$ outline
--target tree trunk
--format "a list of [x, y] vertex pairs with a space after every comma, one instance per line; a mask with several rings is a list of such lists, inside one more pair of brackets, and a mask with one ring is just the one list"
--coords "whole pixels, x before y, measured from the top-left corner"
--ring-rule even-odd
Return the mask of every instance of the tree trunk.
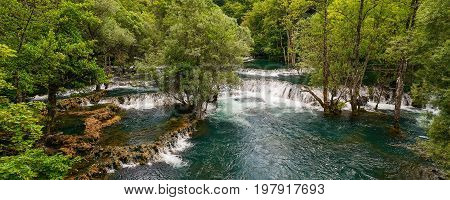
[[280, 39], [280, 45], [283, 51], [283, 55], [284, 63], [288, 65], [289, 64], [288, 61], [286, 49], [283, 45], [283, 38], [281, 34]]
[[323, 26], [323, 71], [323, 104], [324, 112], [327, 113], [330, 111], [329, 106], [330, 103], [328, 99], [328, 89], [330, 72], [329, 65], [328, 57], [327, 34], [328, 16], [327, 7], [328, 1], [329, 0], [325, 1], [324, 9]]
[[[401, 129], [399, 124], [400, 120], [401, 106], [403, 96], [404, 78], [404, 77], [408, 64], [407, 58], [403, 57], [401, 60], [397, 70], [397, 76], [396, 85], [395, 96], [394, 123], [394, 128], [397, 132]], [[414, 27], [416, 14], [419, 7], [419, 0], [411, 0], [411, 4], [410, 5], [411, 11], [408, 18], [406, 25], [406, 30], [407, 32], [413, 30]], [[410, 39], [410, 37], [408, 34], [407, 42], [409, 43]]]
[[286, 63], [289, 69], [290, 66], [291, 68], [291, 41], [290, 34], [289, 30], [286, 31], [287, 43], [287, 58], [286, 56], [287, 63]]
[[294, 41], [294, 31], [292, 30], [288, 30], [286, 31], [287, 39], [287, 63], [288, 67], [292, 67], [295, 66], [296, 62], [295, 44]]
[[383, 89], [381, 85], [379, 88], [379, 91], [376, 98], [377, 98], [376, 101], [375, 111], [379, 110], [378, 109], [379, 104], [381, 100], [381, 98], [383, 94]]
[[404, 75], [406, 71], [407, 66], [407, 62], [404, 60], [402, 60], [398, 67], [396, 84], [395, 99], [394, 121], [394, 128], [397, 130], [399, 130], [400, 115], [400, 110], [402, 102], [403, 93], [404, 77]]
[[47, 127], [47, 134], [49, 134], [53, 133], [55, 124], [56, 110], [57, 100], [56, 96], [58, 89], [58, 87], [57, 86], [53, 84], [49, 84], [48, 87], [48, 106]]
[[360, 0], [358, 15], [358, 19], [356, 28], [355, 37], [355, 45], [354, 43], [352, 62], [351, 61], [353, 71], [352, 76], [352, 81], [350, 91], [350, 102], [352, 110], [352, 113], [355, 114], [358, 112], [358, 103], [359, 89], [358, 85], [359, 79], [359, 63], [361, 35], [362, 24], [364, 19], [363, 16], [364, 4], [364, 0]]

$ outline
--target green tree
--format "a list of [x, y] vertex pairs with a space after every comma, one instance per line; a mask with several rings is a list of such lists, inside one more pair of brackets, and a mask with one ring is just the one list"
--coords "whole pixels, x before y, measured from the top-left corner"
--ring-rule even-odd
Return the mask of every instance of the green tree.
[[25, 104], [26, 103], [13, 104], [7, 103], [3, 102], [0, 108], [0, 125], [1, 138], [2, 142], [0, 145], [1, 153], [0, 155], [13, 155], [18, 153], [23, 152], [27, 149], [32, 148], [36, 141], [42, 137], [42, 131], [43, 126], [39, 124], [42, 118], [40, 112], [44, 108], [43, 103], [35, 103]]
[[392, 37], [390, 41], [390, 45], [386, 51], [386, 53], [390, 60], [394, 61], [397, 65], [395, 96], [394, 125], [394, 130], [399, 131], [400, 128], [399, 125], [402, 100], [404, 92], [404, 83], [406, 71], [408, 67], [412, 65], [412, 60], [414, 49], [411, 45], [414, 38], [413, 32], [415, 27], [416, 17], [417, 11], [420, 4], [419, 0], [411, 0], [409, 6], [405, 7], [403, 12], [407, 15], [403, 18], [404, 24], [404, 28], [399, 28], [400, 31], [398, 32], [397, 36]]
[[11, 59], [4, 63], [6, 71], [6, 78], [14, 87], [8, 95], [17, 102], [21, 102], [25, 100], [27, 93], [31, 93], [35, 91], [34, 85], [33, 70], [32, 68], [33, 62], [26, 53], [28, 49], [32, 47], [32, 43], [40, 38], [44, 30], [43, 28], [47, 26], [47, 22], [44, 15], [51, 9], [53, 2], [49, 0], [31, 0], [27, 1], [11, 0], [5, 0], [0, 2], [0, 34], [0, 43], [7, 45], [16, 52], [17, 59]]
[[259, 1], [257, 0], [225, 0], [222, 2], [217, 2], [215, 1], [217, 5], [221, 6], [222, 9], [224, 13], [231, 17], [235, 18], [237, 20], [238, 24], [241, 24], [245, 15], [252, 7], [254, 2]]
[[236, 21], [224, 14], [218, 6], [214, 4], [209, 0], [187, 0], [183, 1], [173, 1], [164, 19], [164, 25], [167, 29], [161, 47], [155, 52], [150, 52], [147, 56], [145, 65], [150, 66], [144, 68], [144, 71], [153, 72], [161, 90], [175, 99], [180, 103], [182, 108], [194, 113], [198, 118], [202, 116], [209, 102], [214, 101], [218, 94], [221, 87], [225, 86], [229, 86], [237, 83], [238, 78], [234, 71], [243, 62], [243, 57], [247, 55], [250, 49], [251, 40], [248, 30], [239, 26]]
[[[12, 84], [11, 84], [5, 80], [6, 76], [6, 73], [3, 71], [5, 70], [3, 64], [9, 57], [15, 57], [15, 51], [11, 49], [7, 46], [3, 44], [0, 44], [0, 85], [0, 90], [13, 88]], [[0, 98], [5, 98], [2, 96], [0, 96]]]
[[267, 56], [272, 59], [277, 60], [281, 58], [288, 66], [293, 67], [297, 64], [297, 53], [296, 49], [297, 43], [297, 38], [299, 30], [299, 21], [309, 16], [313, 5], [311, 1], [301, 0], [265, 0], [263, 1], [255, 2], [251, 10], [244, 17], [243, 25], [248, 27], [252, 32], [255, 43], [255, 49], [254, 54]]
[[416, 62], [420, 63], [421, 67], [416, 74], [416, 82], [413, 88], [413, 94], [414, 100], [418, 100], [422, 104], [430, 103], [435, 106], [440, 110], [439, 114], [433, 118], [432, 122], [428, 130], [428, 135], [431, 139], [427, 144], [429, 152], [436, 161], [444, 166], [450, 175], [450, 145], [449, 147], [450, 136], [450, 70], [448, 66], [450, 65], [450, 23], [448, 20], [449, 14], [450, 2], [443, 0], [424, 0], [417, 12], [417, 25], [414, 31], [414, 45], [416, 50], [415, 55]]
[[[153, 6], [149, 6], [147, 1], [110, 0], [95, 0], [93, 8], [94, 14], [100, 19], [100, 23], [93, 24], [92, 26], [88, 27], [90, 39], [95, 40], [94, 54], [97, 60], [98, 65], [102, 66], [108, 76], [113, 76], [112, 66], [120, 66], [122, 69], [119, 74], [125, 71], [127, 65], [133, 65], [137, 58], [142, 58], [149, 48], [154, 47], [159, 41], [159, 31], [156, 27], [156, 18], [153, 12]], [[96, 89], [100, 89], [99, 83]]]
[[[36, 148], [36, 143], [42, 136], [42, 130], [43, 126], [40, 123], [43, 117], [41, 113], [45, 107], [43, 103], [23, 103], [15, 104], [9, 103], [8, 99], [0, 96], [0, 179], [62, 179], [68, 172], [72, 165], [77, 160], [73, 160], [68, 157], [59, 154], [50, 156], [44, 153], [42, 149]], [[0, 44], [0, 61], [6, 61], [14, 56], [15, 52], [5, 45]], [[13, 87], [10, 83], [4, 84], [4, 80], [0, 76], [1, 88], [8, 87]], [[3, 70], [3, 65], [0, 69]]]
[[96, 63], [93, 54], [94, 41], [85, 39], [89, 24], [98, 23], [98, 19], [89, 10], [92, 5], [88, 2], [79, 3], [75, 3], [68, 1], [62, 1], [57, 8], [46, 14], [47, 20], [51, 22], [46, 28], [48, 33], [37, 41], [32, 55], [36, 65], [37, 71], [38, 85], [46, 89], [48, 96], [48, 116], [47, 133], [53, 132], [54, 120], [56, 112], [57, 93], [63, 88], [81, 88], [87, 85], [93, 85], [104, 78], [104, 72]]

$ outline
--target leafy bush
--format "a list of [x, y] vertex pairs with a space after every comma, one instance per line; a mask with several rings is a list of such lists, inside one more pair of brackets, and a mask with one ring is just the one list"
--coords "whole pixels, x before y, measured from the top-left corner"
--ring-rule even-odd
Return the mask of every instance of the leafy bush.
[[77, 160], [73, 160], [66, 156], [58, 154], [51, 156], [47, 155], [42, 149], [31, 149], [26, 151], [22, 154], [15, 156], [0, 157], [0, 179], [14, 180], [23, 179], [27, 180], [34, 179], [62, 179], [67, 174], [71, 167], [71, 165]]
[[42, 102], [14, 104], [7, 101], [0, 103], [0, 156], [5, 156], [0, 158], [0, 179], [61, 179], [66, 176], [72, 165], [77, 160], [60, 154], [54, 155], [47, 155], [44, 150], [36, 147], [36, 142], [43, 136], [42, 129], [43, 127], [40, 123], [43, 118], [41, 114], [45, 107]]
[[0, 106], [0, 138], [2, 142], [0, 145], [0, 155], [9, 155], [12, 153], [19, 153], [24, 151], [32, 147], [38, 139], [39, 140], [42, 136], [42, 130], [43, 126], [38, 123], [42, 120], [42, 116], [40, 114], [41, 110], [43, 110], [45, 106], [42, 102], [39, 102], [27, 104], [26, 103], [14, 104], [6, 103]]

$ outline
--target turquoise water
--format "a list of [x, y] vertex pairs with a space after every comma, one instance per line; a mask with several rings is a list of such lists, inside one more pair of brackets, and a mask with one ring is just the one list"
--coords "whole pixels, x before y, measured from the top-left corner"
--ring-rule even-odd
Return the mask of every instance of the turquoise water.
[[256, 99], [229, 99], [220, 101], [218, 110], [209, 115], [205, 121], [198, 127], [198, 132], [190, 141], [191, 147], [175, 156], [183, 161], [183, 165], [175, 167], [164, 162], [157, 162], [149, 166], [141, 166], [123, 169], [114, 174], [111, 178], [118, 179], [421, 179], [421, 169], [430, 164], [418, 157], [408, 147], [416, 141], [417, 137], [425, 134], [423, 129], [418, 126], [417, 113], [406, 113], [400, 123], [406, 133], [404, 137], [394, 137], [387, 132], [391, 121], [390, 113], [380, 114], [369, 113], [356, 119], [346, 115], [339, 117], [324, 117], [320, 112], [311, 110], [280, 106], [268, 106]]
[[139, 110], [131, 109], [126, 111], [122, 114], [123, 116], [121, 121], [114, 125], [110, 127], [105, 128], [103, 131], [102, 137], [100, 141], [100, 145], [112, 145], [116, 146], [133, 145], [137, 145], [141, 144], [150, 143], [154, 141], [159, 135], [164, 133], [166, 129], [166, 124], [174, 115], [173, 109], [167, 108], [153, 108], [155, 109]]
[[[420, 135], [424, 137], [425, 131], [420, 125], [420, 113], [403, 111], [401, 123], [404, 134], [400, 136], [393, 136], [388, 132], [392, 122], [392, 111], [385, 111], [378, 113], [367, 113], [355, 118], [345, 112], [342, 116], [326, 117], [319, 111], [275, 101], [270, 102], [258, 97], [248, 97], [242, 96], [222, 97], [216, 110], [211, 110], [205, 120], [198, 125], [196, 134], [187, 141], [182, 142], [182, 151], [172, 152], [161, 160], [153, 162], [149, 165], [121, 169], [108, 177], [112, 179], [423, 179], [424, 168], [428, 168], [430, 163], [417, 156], [411, 149]], [[176, 114], [171, 108], [155, 108], [148, 110], [127, 110], [124, 114], [124, 119], [118, 124], [105, 129], [101, 145], [129, 145], [153, 142], [158, 135], [163, 133], [167, 125]], [[268, 77], [241, 76], [245, 79], [263, 79], [287, 81], [293, 83], [304, 83], [308, 81], [308, 76], [290, 76]], [[260, 60], [256, 60], [246, 64], [246, 67], [262, 69], [280, 69], [281, 64]], [[131, 89], [112, 90], [108, 95], [114, 97], [149, 91], [135, 91]]]

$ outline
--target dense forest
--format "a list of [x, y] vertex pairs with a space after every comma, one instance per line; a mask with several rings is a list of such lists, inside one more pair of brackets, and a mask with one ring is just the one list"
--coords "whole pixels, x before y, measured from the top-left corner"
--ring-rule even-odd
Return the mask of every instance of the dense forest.
[[[236, 72], [248, 57], [261, 58], [284, 63], [288, 68], [309, 73], [308, 83], [300, 86], [303, 91], [312, 95], [327, 116], [342, 115], [345, 104], [349, 102], [351, 115], [355, 117], [363, 117], [364, 110], [361, 106], [368, 100], [360, 93], [365, 87], [378, 103], [387, 93], [393, 96], [395, 106], [390, 131], [394, 134], [404, 134], [400, 124], [403, 93], [411, 94], [413, 106], [419, 108], [431, 107], [440, 111], [432, 115], [432, 120], [427, 129], [428, 140], [418, 143], [428, 156], [448, 173], [450, 162], [450, 37], [450, 1], [444, 0], [1, 0], [0, 8], [0, 179], [63, 179], [81, 158], [64, 152], [47, 150], [46, 141], [56, 130], [60, 93], [94, 86], [97, 92], [113, 83], [113, 78], [123, 75], [145, 77], [156, 85], [160, 92], [172, 99], [180, 112], [187, 113], [194, 119], [203, 119], [209, 105], [215, 103], [222, 88], [232, 88], [239, 85], [240, 79]], [[36, 95], [48, 95], [45, 101], [32, 100]]]

